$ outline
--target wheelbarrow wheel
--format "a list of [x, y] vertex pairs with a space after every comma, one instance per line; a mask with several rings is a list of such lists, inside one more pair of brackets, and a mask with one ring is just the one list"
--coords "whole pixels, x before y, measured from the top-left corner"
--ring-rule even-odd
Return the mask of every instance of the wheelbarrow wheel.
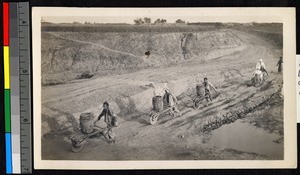
[[175, 116], [174, 112], [170, 111], [170, 113], [169, 113], [171, 117], [174, 117]]
[[196, 109], [199, 107], [199, 102], [194, 101], [193, 104], [193, 108]]
[[72, 142], [72, 148], [71, 146], [72, 151], [76, 153], [81, 151], [83, 149], [84, 145], [84, 143], [85, 141], [80, 142], [80, 143], [73, 141]]
[[153, 125], [157, 122], [159, 114], [153, 113], [150, 115], [150, 124]]
[[261, 83], [257, 83], [253, 86], [258, 87], [262, 84]]

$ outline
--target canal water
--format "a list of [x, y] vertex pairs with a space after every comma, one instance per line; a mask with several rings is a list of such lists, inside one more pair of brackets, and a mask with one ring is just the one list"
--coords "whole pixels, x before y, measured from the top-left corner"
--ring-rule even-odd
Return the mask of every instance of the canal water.
[[211, 136], [208, 142], [210, 144], [218, 147], [222, 149], [232, 149], [245, 152], [254, 153], [267, 156], [273, 160], [283, 160], [283, 141], [280, 143], [274, 142], [281, 137], [275, 133], [271, 133], [267, 131], [262, 128], [258, 128], [254, 126], [249, 123], [243, 121], [243, 119], [239, 119], [233, 123], [224, 125], [217, 129], [212, 131]]

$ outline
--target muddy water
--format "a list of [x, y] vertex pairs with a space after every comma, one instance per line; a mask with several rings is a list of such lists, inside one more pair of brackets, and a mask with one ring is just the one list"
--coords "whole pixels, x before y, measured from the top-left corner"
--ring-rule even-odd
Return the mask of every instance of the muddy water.
[[256, 153], [260, 155], [264, 155], [268, 157], [273, 160], [279, 160], [283, 159], [283, 142], [279, 143], [273, 142], [280, 138], [279, 134], [271, 133], [261, 128], [258, 128], [246, 122], [241, 119], [236, 121], [233, 123], [225, 125], [211, 132], [211, 136], [208, 143], [214, 146], [216, 146], [222, 149], [232, 149], [240, 151], [252, 153]]

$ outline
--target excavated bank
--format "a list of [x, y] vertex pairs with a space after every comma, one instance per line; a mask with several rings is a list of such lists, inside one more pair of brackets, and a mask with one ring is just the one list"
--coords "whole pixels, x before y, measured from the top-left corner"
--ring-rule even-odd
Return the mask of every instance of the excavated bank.
[[[66, 83], [73, 80], [80, 79], [86, 75], [90, 78], [97, 74], [102, 76], [120, 74], [137, 71], [143, 69], [147, 69], [172, 66], [184, 64], [189, 61], [207, 62], [212, 59], [217, 58], [237, 52], [245, 49], [245, 43], [234, 33], [229, 30], [217, 30], [213, 31], [209, 31], [193, 33], [116, 33], [62, 32], [42, 32], [42, 85], [54, 85]], [[149, 56], [144, 54], [149, 51]]]

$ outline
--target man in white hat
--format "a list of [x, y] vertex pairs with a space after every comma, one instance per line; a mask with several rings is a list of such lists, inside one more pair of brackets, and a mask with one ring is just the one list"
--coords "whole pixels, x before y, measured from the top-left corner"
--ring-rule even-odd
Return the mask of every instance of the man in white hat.
[[165, 88], [165, 93], [163, 97], [163, 100], [164, 106], [169, 107], [171, 107], [172, 112], [175, 112], [179, 114], [180, 115], [181, 115], [180, 111], [177, 109], [177, 105], [178, 103], [177, 99], [174, 95], [169, 88]]
[[166, 87], [167, 89], [167, 84], [165, 83], [161, 84], [158, 84], [154, 85], [154, 91], [153, 92], [154, 96], [161, 96], [162, 97], [164, 95], [165, 91]]
[[268, 71], [267, 73], [265, 64], [261, 58], [258, 63], [256, 65], [256, 70], [261, 70], [261, 71], [266, 73], [268, 76]]

